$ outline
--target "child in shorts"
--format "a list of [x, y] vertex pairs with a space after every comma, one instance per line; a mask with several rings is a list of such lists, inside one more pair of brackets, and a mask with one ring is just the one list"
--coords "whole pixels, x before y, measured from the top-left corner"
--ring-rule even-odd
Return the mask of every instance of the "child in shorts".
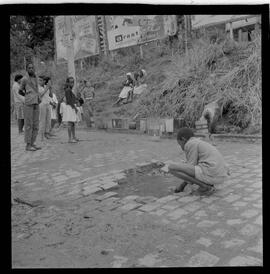
[[197, 190], [200, 195], [208, 195], [212, 194], [215, 190], [214, 184], [219, 184], [224, 182], [229, 174], [228, 169], [223, 157], [219, 151], [212, 145], [204, 141], [194, 137], [193, 131], [189, 128], [181, 128], [177, 135], [177, 141], [180, 146], [185, 153], [187, 161], [180, 164], [170, 164], [168, 167], [169, 172], [175, 176], [184, 180], [184, 181], [180, 186], [175, 189], [175, 192], [182, 192], [188, 183], [195, 184], [199, 186], [198, 190]]

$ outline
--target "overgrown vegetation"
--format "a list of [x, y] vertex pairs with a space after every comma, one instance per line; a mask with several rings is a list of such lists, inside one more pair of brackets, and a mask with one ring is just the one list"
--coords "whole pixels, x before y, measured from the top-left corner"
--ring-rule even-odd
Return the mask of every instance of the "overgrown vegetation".
[[44, 60], [48, 60], [53, 59], [54, 55], [54, 44], [53, 21], [53, 16], [10, 16], [10, 53], [11, 71], [14, 72], [17, 70], [24, 69], [26, 62], [33, 56], [40, 58]]
[[188, 55], [173, 56], [171, 65], [167, 71], [165, 80], [161, 83], [152, 87], [149, 93], [142, 95], [138, 102], [135, 111], [141, 116], [182, 117], [188, 125], [193, 126], [196, 120], [199, 119], [205, 105], [215, 100], [219, 100], [223, 107], [223, 113], [228, 123], [244, 129], [249, 126], [257, 128], [261, 128], [261, 50], [260, 35], [252, 42], [241, 44], [228, 40], [225, 40], [218, 44], [209, 44], [202, 40], [196, 41], [193, 46], [189, 51]]

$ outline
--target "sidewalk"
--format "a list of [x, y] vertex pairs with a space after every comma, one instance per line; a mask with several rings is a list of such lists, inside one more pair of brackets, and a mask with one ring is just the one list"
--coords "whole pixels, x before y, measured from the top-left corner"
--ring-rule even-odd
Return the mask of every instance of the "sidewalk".
[[[262, 265], [262, 184], [261, 165], [262, 153], [260, 144], [247, 144], [223, 142], [218, 141], [217, 146], [229, 164], [233, 175], [213, 196], [204, 198], [187, 195], [169, 195], [162, 197], [146, 197], [131, 194], [126, 197], [119, 197], [114, 189], [110, 189], [114, 179], [123, 177], [122, 170], [131, 168], [154, 159], [163, 161], [184, 159], [184, 155], [175, 140], [163, 139], [155, 143], [150, 136], [110, 133], [78, 130], [78, 138], [83, 140], [77, 144], [67, 144], [67, 131], [61, 130], [56, 138], [42, 144], [42, 150], [34, 152], [24, 152], [23, 136], [18, 136], [16, 127], [11, 127], [12, 196], [41, 206], [33, 207], [15, 202], [12, 207], [12, 267], [104, 267], [219, 266], [242, 265]], [[94, 191], [102, 186], [109, 191], [104, 195]]]

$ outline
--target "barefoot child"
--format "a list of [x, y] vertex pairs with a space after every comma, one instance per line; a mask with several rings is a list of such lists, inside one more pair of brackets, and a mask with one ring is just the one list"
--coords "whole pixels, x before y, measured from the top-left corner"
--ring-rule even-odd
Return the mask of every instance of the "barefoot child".
[[78, 112], [75, 102], [76, 104], [76, 97], [74, 93], [73, 94], [72, 89], [74, 85], [74, 81], [73, 77], [68, 77], [66, 81], [65, 88], [65, 102], [62, 102], [61, 105], [60, 110], [61, 108], [60, 113], [62, 113], [62, 122], [67, 123], [68, 127], [68, 133], [69, 143], [77, 143], [79, 140], [76, 138], [75, 133], [75, 123], [77, 120], [77, 112]]
[[199, 139], [194, 137], [193, 131], [189, 128], [181, 128], [177, 135], [177, 141], [186, 155], [187, 162], [176, 165], [177, 164], [172, 164], [168, 166], [169, 172], [175, 176], [184, 180], [184, 182], [177, 188], [176, 188], [175, 192], [179, 192], [183, 191], [185, 187], [188, 183], [195, 184], [199, 186], [198, 193], [204, 195], [202, 194], [209, 195], [215, 191], [214, 185], [224, 182], [227, 177], [228, 173], [228, 169], [222, 155], [215, 147], [210, 144]]

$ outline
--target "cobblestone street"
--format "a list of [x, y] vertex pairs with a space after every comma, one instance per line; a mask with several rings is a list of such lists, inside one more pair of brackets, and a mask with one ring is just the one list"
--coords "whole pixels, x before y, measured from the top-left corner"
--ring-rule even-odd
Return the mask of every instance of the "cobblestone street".
[[[76, 144], [67, 144], [67, 133], [65, 129], [60, 130], [56, 137], [41, 144], [42, 150], [26, 153], [23, 135], [18, 135], [16, 127], [11, 126], [11, 138], [12, 196], [15, 200], [12, 205], [12, 268], [45, 267], [75, 267], [79, 268], [86, 267], [94, 268], [105, 267], [159, 267], [234, 266], [262, 266], [262, 144], [217, 141], [217, 146], [230, 166], [231, 176], [224, 184], [217, 186], [217, 191], [210, 197], [191, 196], [188, 192], [177, 194], [168, 193], [161, 197], [154, 194], [145, 196], [132, 193], [122, 198], [116, 192], [124, 186], [116, 182], [126, 177], [123, 170], [132, 169], [157, 161], [178, 161], [185, 158], [176, 140], [163, 139], [155, 142], [150, 136], [78, 130], [77, 135], [81, 141]], [[29, 204], [18, 202], [26, 200]]]

